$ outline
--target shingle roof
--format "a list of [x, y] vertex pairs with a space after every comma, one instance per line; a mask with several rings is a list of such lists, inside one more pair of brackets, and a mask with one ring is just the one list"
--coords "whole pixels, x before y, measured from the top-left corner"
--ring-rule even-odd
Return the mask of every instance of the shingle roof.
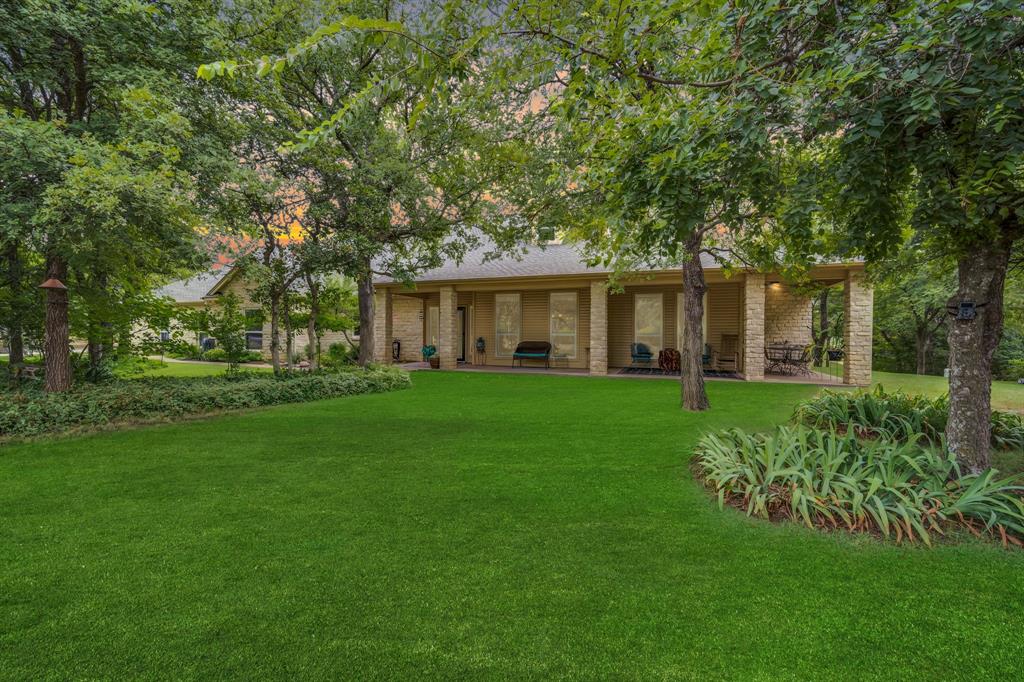
[[[486, 260], [491, 249], [484, 247], [469, 251], [461, 263], [450, 261], [439, 267], [421, 273], [415, 279], [419, 282], [509, 278], [608, 273], [608, 268], [587, 266], [577, 247], [571, 244], [551, 244], [543, 246], [528, 246], [520, 257], [508, 256], [493, 260]], [[711, 256], [702, 253], [701, 259], [704, 269], [714, 269], [719, 267]], [[393, 278], [377, 278], [376, 283], [391, 283]]]
[[172, 282], [156, 290], [158, 296], [171, 297], [176, 303], [189, 303], [202, 301], [208, 292], [225, 276], [230, 272], [230, 268], [220, 268], [220, 269], [198, 274], [185, 279]]

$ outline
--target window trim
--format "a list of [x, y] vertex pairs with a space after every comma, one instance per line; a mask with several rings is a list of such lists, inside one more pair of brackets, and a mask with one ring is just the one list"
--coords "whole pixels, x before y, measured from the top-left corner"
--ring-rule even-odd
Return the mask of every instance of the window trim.
[[498, 302], [501, 297], [514, 297], [518, 308], [518, 319], [516, 325], [516, 332], [515, 336], [517, 346], [520, 341], [521, 343], [523, 320], [522, 295], [518, 292], [503, 292], [494, 294], [494, 335], [495, 357], [500, 358], [512, 358], [514, 353], [502, 353], [501, 348], [500, 337], [509, 335], [507, 333], [503, 334], [499, 331], [498, 327], [500, 319], [498, 312], [499, 306]]
[[660, 328], [659, 341], [656, 348], [651, 350], [656, 352], [664, 349], [664, 318], [665, 314], [664, 307], [664, 296], [662, 292], [634, 292], [633, 297], [633, 343], [646, 343], [648, 342], [638, 340], [637, 315], [637, 302], [640, 297], [657, 297], [659, 303], [660, 313]]
[[[676, 315], [677, 319], [676, 330], [676, 341], [678, 350], [682, 348], [683, 316], [682, 317], [683, 303], [683, 292], [677, 292], [677, 304]], [[708, 345], [708, 320], [709, 322], [708, 296], [709, 292], [705, 291], [703, 295], [702, 318], [702, 345]]]
[[556, 357], [555, 353], [555, 336], [569, 336], [566, 332], [555, 332], [554, 325], [553, 307], [552, 302], [555, 296], [571, 296], [573, 301], [574, 315], [573, 321], [574, 323], [572, 335], [572, 354], [558, 355], [557, 357], [571, 360], [575, 360], [578, 356], [579, 326], [579, 299], [578, 292], [574, 290], [567, 291], [553, 291], [549, 292], [548, 310], [549, 322], [549, 341], [552, 345], [552, 357]]

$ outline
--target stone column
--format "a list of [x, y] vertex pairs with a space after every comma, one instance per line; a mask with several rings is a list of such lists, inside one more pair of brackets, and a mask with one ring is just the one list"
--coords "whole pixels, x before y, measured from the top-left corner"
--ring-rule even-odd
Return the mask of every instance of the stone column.
[[388, 364], [392, 363], [391, 352], [391, 337], [392, 297], [391, 290], [378, 288], [374, 292], [374, 362], [382, 364]]
[[590, 335], [589, 372], [593, 375], [606, 375], [608, 371], [608, 297], [606, 282], [602, 280], [591, 282], [590, 295]]
[[743, 321], [743, 371], [747, 380], [760, 380], [764, 379], [765, 351], [765, 279], [763, 274], [748, 273], [745, 278]]
[[855, 385], [867, 385], [871, 384], [873, 321], [873, 291], [866, 279], [863, 271], [849, 271], [844, 284], [844, 353], [843, 376], [844, 383]]
[[448, 286], [440, 288], [439, 321], [439, 331], [438, 352], [440, 369], [455, 369], [457, 365], [458, 348], [457, 329], [457, 294], [454, 287]]

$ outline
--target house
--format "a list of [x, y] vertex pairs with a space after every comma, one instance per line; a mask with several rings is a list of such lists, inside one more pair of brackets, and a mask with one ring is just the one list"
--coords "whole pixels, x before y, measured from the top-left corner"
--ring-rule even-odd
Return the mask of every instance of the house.
[[[608, 270], [587, 265], [572, 244], [528, 246], [520, 258], [486, 259], [484, 250], [471, 251], [461, 263], [452, 262], [422, 273], [410, 287], [385, 277], [375, 281], [375, 357], [380, 361], [418, 362], [424, 344], [437, 346], [441, 368], [454, 369], [461, 366], [512, 367], [512, 353], [520, 341], [544, 341], [552, 343], [552, 366], [600, 375], [613, 373], [631, 365], [631, 343], [644, 343], [655, 353], [664, 348], [679, 348], [682, 294], [680, 269], [646, 270], [625, 283], [622, 292], [607, 290]], [[704, 303], [704, 338], [714, 357], [747, 380], [762, 380], [766, 372], [766, 348], [778, 343], [804, 347], [811, 343], [811, 300], [780, 280], [779, 275], [745, 270], [728, 273], [708, 256], [702, 263], [708, 288]], [[817, 264], [809, 273], [815, 282], [845, 289], [843, 383], [861, 385], [870, 383], [872, 355], [872, 291], [865, 279], [863, 262]], [[253, 324], [247, 335], [249, 347], [269, 354], [269, 323], [249, 297], [244, 279], [229, 268], [161, 289], [182, 305], [207, 305], [226, 291], [235, 291]], [[323, 339], [324, 347], [343, 338], [333, 333]], [[296, 330], [297, 346], [305, 344], [304, 330]]]
[[[682, 295], [680, 269], [644, 271], [625, 283], [621, 293], [607, 290], [608, 270], [587, 266], [574, 246], [565, 243], [529, 247], [523, 256], [485, 262], [482, 251], [470, 252], [462, 264], [451, 263], [422, 273], [411, 288], [385, 277], [375, 282], [375, 357], [390, 360], [397, 341], [399, 361], [420, 360], [420, 349], [426, 342], [437, 347], [441, 368], [454, 369], [461, 365], [507, 367], [513, 364], [512, 354], [519, 341], [550, 341], [553, 365], [603, 375], [631, 365], [631, 344], [641, 342], [654, 350], [679, 347]], [[740, 376], [752, 381], [765, 378], [767, 346], [778, 344], [806, 346], [811, 343], [811, 300], [784, 283], [777, 274], [746, 271], [727, 273], [708, 256], [702, 263], [708, 287], [704, 309], [704, 339], [717, 358], [727, 359]], [[817, 264], [809, 274], [818, 283], [843, 286], [845, 294], [843, 383], [860, 385], [871, 383], [873, 293], [865, 279], [863, 262]]]

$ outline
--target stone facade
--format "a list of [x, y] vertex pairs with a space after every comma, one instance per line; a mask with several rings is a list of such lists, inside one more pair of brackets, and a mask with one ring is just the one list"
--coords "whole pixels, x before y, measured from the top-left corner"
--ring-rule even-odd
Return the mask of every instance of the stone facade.
[[742, 346], [743, 350], [743, 370], [745, 377], [749, 380], [760, 380], [764, 378], [765, 320], [766, 305], [765, 284], [765, 277], [761, 274], [747, 273], [744, 285], [743, 330]]
[[810, 298], [799, 294], [792, 288], [780, 283], [772, 283], [765, 288], [765, 340], [767, 344], [783, 343], [806, 346], [812, 342], [811, 326], [812, 306]]
[[457, 365], [458, 350], [457, 327], [457, 295], [453, 287], [440, 287], [439, 322], [439, 341], [438, 354], [441, 369], [455, 369]]
[[422, 360], [421, 351], [423, 345], [424, 311], [423, 301], [418, 298], [409, 296], [395, 295], [392, 300], [392, 340], [400, 341], [400, 362], [413, 362]]
[[607, 374], [608, 368], [608, 295], [605, 281], [593, 281], [590, 287], [590, 339], [589, 372], [593, 375], [602, 375]]
[[873, 292], [862, 271], [849, 272], [844, 285], [844, 313], [845, 317], [844, 336], [844, 383], [858, 385], [869, 385], [871, 381], [873, 321]]

